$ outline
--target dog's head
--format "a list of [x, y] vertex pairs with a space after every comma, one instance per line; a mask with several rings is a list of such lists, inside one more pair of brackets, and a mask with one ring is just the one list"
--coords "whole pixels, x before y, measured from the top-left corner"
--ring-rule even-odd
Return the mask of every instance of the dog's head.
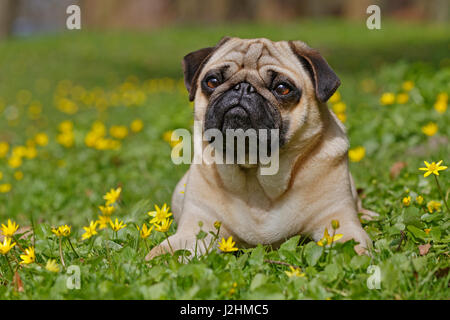
[[220, 130], [224, 133], [226, 129], [279, 129], [280, 135], [279, 140], [281, 146], [287, 144], [291, 138], [307, 124], [313, 126], [320, 121], [317, 106], [327, 101], [340, 85], [340, 80], [321, 55], [300, 41], [289, 41], [273, 42], [267, 39], [252, 39], [224, 38], [214, 47], [204, 48], [186, 55], [183, 61], [185, 84], [189, 92], [190, 101], [195, 100], [195, 120], [202, 121], [205, 130], [213, 128]]

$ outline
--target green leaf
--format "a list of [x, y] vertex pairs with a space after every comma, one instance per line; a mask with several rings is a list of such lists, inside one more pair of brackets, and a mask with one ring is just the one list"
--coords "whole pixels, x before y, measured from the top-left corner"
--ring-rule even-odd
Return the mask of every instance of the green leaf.
[[424, 239], [428, 238], [428, 236], [423, 230], [419, 229], [416, 227], [412, 225], [409, 225], [407, 228], [413, 235], [416, 238], [424, 240]]
[[293, 251], [295, 251], [298, 245], [300, 238], [300, 236], [294, 236], [285, 242], [280, 246], [280, 250]]
[[140, 287], [142, 295], [143, 293], [144, 299], [148, 299], [152, 300], [157, 299], [161, 299], [165, 297], [166, 296], [167, 286], [168, 282], [161, 282], [163, 283], [158, 283], [154, 285], [147, 287]]
[[236, 264], [237, 267], [242, 269], [243, 267], [244, 269], [245, 264], [248, 259], [248, 255], [249, 254], [245, 253], [243, 254], [237, 259]]
[[350, 262], [350, 266], [355, 270], [359, 270], [364, 269], [364, 270], [369, 266], [370, 262], [370, 257], [366, 255], [360, 255], [362, 256], [357, 255], [352, 258]]
[[260, 266], [263, 264], [265, 252], [263, 246], [259, 245], [254, 249], [253, 249], [249, 259], [249, 264], [253, 266], [255, 265], [259, 265]]
[[429, 236], [434, 240], [432, 241], [439, 242], [441, 239], [441, 230], [437, 227], [433, 228], [432, 228], [429, 234]]
[[305, 245], [304, 254], [306, 260], [308, 264], [308, 265], [312, 266], [316, 265], [322, 254], [323, 250], [323, 248], [317, 245], [315, 242], [312, 241]]
[[268, 277], [261, 273], [257, 273], [259, 274], [256, 274], [252, 281], [250, 285], [250, 290], [253, 291], [257, 288], [267, 282]]
[[403, 219], [403, 223], [408, 226], [408, 225], [412, 225], [419, 228], [423, 228], [424, 226], [420, 218], [421, 218], [420, 210], [418, 208], [414, 207], [408, 207], [402, 215]]
[[201, 240], [205, 238], [206, 238], [207, 234], [208, 235], [205, 231], [201, 230], [197, 233], [196, 238], [198, 239], [196, 240]]
[[252, 300], [280, 300], [285, 298], [284, 293], [283, 295], [283, 290], [280, 286], [276, 284], [271, 283], [269, 284], [264, 284], [259, 287], [255, 290], [250, 293], [246, 298]]
[[[123, 248], [123, 246], [119, 244], [114, 241], [108, 240], [104, 240], [103, 243], [104, 247], [106, 247], [113, 250], [117, 251]], [[97, 238], [100, 239], [102, 238]]]
[[428, 258], [424, 256], [425, 257], [419, 257], [412, 260], [412, 265], [413, 263], [414, 268], [417, 272], [421, 271], [426, 268], [427, 264], [427, 262]]
[[326, 276], [326, 279], [324, 280], [333, 281], [337, 280], [338, 277], [341, 272], [341, 269], [335, 264], [330, 264], [328, 265], [327, 265], [322, 273]]

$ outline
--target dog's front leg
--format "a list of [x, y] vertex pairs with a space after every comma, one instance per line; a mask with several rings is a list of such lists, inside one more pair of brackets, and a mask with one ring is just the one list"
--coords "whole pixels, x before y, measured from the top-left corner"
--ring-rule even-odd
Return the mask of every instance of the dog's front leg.
[[320, 241], [323, 237], [325, 228], [327, 228], [331, 236], [333, 231], [331, 224], [332, 219], [339, 221], [339, 228], [335, 232], [335, 234], [343, 234], [342, 238], [337, 241], [344, 242], [353, 239], [359, 243], [354, 248], [359, 255], [364, 254], [368, 254], [372, 246], [372, 242], [368, 235], [361, 225], [354, 210], [349, 209], [348, 211], [343, 210], [342, 212], [333, 214], [321, 219], [315, 226], [312, 235], [313, 241]]
[[210, 232], [214, 233], [218, 230], [214, 230], [214, 222], [212, 222], [210, 227], [208, 223], [203, 223], [202, 231], [206, 233], [206, 236], [200, 239], [196, 238], [200, 231], [200, 227], [198, 223], [193, 223], [194, 219], [186, 223], [181, 222], [176, 233], [165, 240], [151, 250], [146, 257], [146, 260], [150, 260], [157, 256], [168, 253], [173, 254], [178, 250], [187, 250], [191, 253], [189, 257], [199, 256], [214, 250], [216, 246], [215, 242], [216, 240]]

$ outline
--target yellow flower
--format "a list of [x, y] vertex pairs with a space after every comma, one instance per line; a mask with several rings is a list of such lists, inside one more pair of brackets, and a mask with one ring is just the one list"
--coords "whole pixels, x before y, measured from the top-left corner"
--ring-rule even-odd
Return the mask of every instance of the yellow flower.
[[320, 246], [329, 245], [343, 237], [343, 234], [335, 234], [332, 238], [329, 234], [327, 228], [325, 228], [324, 234], [323, 238], [319, 241], [316, 243]]
[[339, 102], [341, 98], [341, 96], [339, 92], [337, 91], [330, 97], [329, 102], [333, 104]]
[[78, 110], [78, 106], [72, 101], [66, 98], [62, 98], [57, 101], [57, 108], [61, 111], [68, 114], [75, 114]]
[[45, 267], [48, 271], [57, 273], [58, 271], [59, 273], [60, 269], [55, 259], [49, 259], [46, 264], [46, 267]]
[[408, 91], [412, 90], [414, 87], [414, 82], [412, 81], [405, 81], [404, 83], [403, 81], [402, 88], [403, 90]]
[[443, 162], [442, 160], [437, 163], [433, 162], [430, 164], [426, 161], [424, 161], [426, 168], [419, 168], [419, 170], [423, 171], [427, 171], [424, 173], [424, 177], [426, 177], [430, 175], [431, 174], [435, 174], [433, 175], [439, 176], [439, 171], [442, 171], [447, 169], [447, 166], [441, 166], [441, 163]]
[[154, 225], [156, 231], [160, 232], [164, 232], [163, 233], [168, 231], [173, 221], [173, 220], [168, 218], [163, 220], [158, 224], [156, 222]]
[[57, 142], [61, 145], [67, 148], [71, 148], [75, 144], [75, 140], [74, 135], [71, 131], [67, 131], [57, 135]]
[[447, 101], [441, 100], [437, 100], [434, 105], [434, 109], [439, 113], [442, 114], [446, 112], [447, 108]]
[[364, 158], [365, 154], [365, 148], [361, 146], [359, 146], [349, 150], [348, 154], [350, 161], [354, 162], [358, 162], [362, 160]]
[[23, 260], [19, 263], [22, 264], [30, 264], [34, 262], [35, 262], [35, 251], [34, 247], [30, 247], [27, 249], [25, 249], [25, 253], [24, 255], [20, 255], [20, 258]]
[[339, 228], [340, 226], [339, 220], [332, 220], [331, 224], [333, 229], [335, 230]]
[[14, 174], [14, 178], [18, 181], [22, 180], [23, 178], [23, 172], [21, 171], [16, 171]]
[[106, 132], [106, 128], [105, 124], [100, 121], [95, 121], [92, 126], [91, 129], [92, 132], [98, 136], [102, 137], [105, 136]]
[[422, 204], [424, 200], [425, 199], [421, 196], [419, 194], [416, 198], [416, 202], [420, 205], [422, 205]]
[[38, 133], [34, 138], [35, 142], [40, 146], [46, 146], [48, 144], [49, 140], [47, 134], [43, 133]]
[[8, 164], [11, 168], [15, 169], [21, 166], [22, 165], [22, 161], [21, 157], [13, 155], [13, 156], [8, 159]]
[[73, 123], [71, 121], [67, 120], [62, 122], [58, 125], [58, 127], [59, 131], [64, 132], [68, 132], [73, 130]]
[[[326, 246], [327, 244], [327, 239], [325, 238], [323, 238], [316, 243], [320, 246]], [[361, 217], [360, 219], [361, 223], [362, 223]]]
[[293, 266], [289, 266], [290, 271], [285, 271], [286, 275], [288, 275], [290, 277], [303, 277], [307, 274], [301, 272], [301, 269], [299, 268], [294, 268]]
[[144, 223], [142, 227], [143, 228], [139, 228], [139, 226], [136, 226], [138, 231], [140, 232], [140, 237], [144, 239], [150, 236], [151, 232], [153, 229], [153, 227], [148, 228], [146, 224]]
[[98, 225], [99, 230], [106, 229], [111, 222], [111, 217], [108, 215], [99, 215], [98, 220], [96, 221]]
[[430, 214], [436, 211], [440, 211], [441, 209], [442, 204], [441, 203], [437, 201], [432, 200], [427, 203], [427, 208]]
[[116, 189], [111, 189], [108, 193], [107, 191], [106, 195], [102, 198], [106, 200], [106, 206], [114, 204], [118, 199], [120, 197], [121, 191], [122, 190], [120, 187]]
[[0, 193], [6, 193], [10, 192], [12, 188], [11, 184], [7, 183], [5, 184], [0, 184]]
[[156, 204], [155, 207], [155, 211], [148, 212], [147, 214], [152, 217], [154, 218], [150, 220], [150, 223], [159, 223], [173, 215], [168, 211], [170, 211], [170, 207], [166, 205], [166, 203], [165, 202], [161, 209]]
[[0, 158], [4, 158], [7, 154], [9, 150], [9, 144], [6, 142], [0, 142]]
[[236, 251], [239, 249], [233, 246], [235, 246], [235, 242], [233, 240], [231, 235], [228, 239], [229, 240], [225, 240], [225, 238], [222, 238], [221, 242], [219, 244], [219, 249], [224, 252], [231, 252]]
[[34, 159], [37, 155], [37, 151], [35, 147], [33, 146], [26, 148], [25, 158], [26, 157], [28, 159]]
[[438, 130], [438, 128], [437, 124], [433, 122], [429, 122], [429, 123], [422, 127], [421, 129], [424, 134], [428, 136], [432, 136], [436, 134]]
[[232, 287], [229, 291], [229, 295], [231, 295], [235, 294], [236, 290], [236, 289], [238, 285], [235, 281], [232, 285]]
[[340, 113], [336, 114], [337, 118], [343, 123], [345, 123], [347, 118], [346, 114], [344, 113]]
[[122, 223], [124, 222], [122, 221], [119, 222], [117, 218], [116, 218], [114, 222], [110, 221], [109, 222], [110, 225], [112, 230], [117, 232], [118, 231], [127, 226], [125, 225], [127, 224]]
[[128, 134], [128, 128], [125, 126], [112, 126], [110, 129], [110, 133], [113, 138], [120, 139], [124, 139]]
[[177, 145], [180, 141], [181, 139], [176, 140], [172, 140], [172, 135], [173, 131], [165, 131], [163, 135], [163, 140], [167, 142], [171, 145], [172, 148]]
[[139, 132], [143, 129], [143, 125], [144, 125], [142, 120], [138, 119], [137, 119], [133, 121], [130, 126], [131, 131], [136, 132], [136, 133]]
[[409, 95], [406, 93], [399, 93], [396, 98], [396, 102], [399, 104], [403, 104], [407, 103], [409, 99]]
[[20, 146], [22, 145], [18, 146], [17, 146], [12, 149], [12, 154], [15, 158], [16, 157], [20, 158], [25, 156], [27, 152], [27, 148], [24, 146]]
[[409, 196], [405, 197], [402, 199], [402, 201], [403, 205], [407, 207], [410, 205], [411, 201], [411, 197]]
[[443, 101], [447, 102], [448, 100], [448, 94], [446, 92], [442, 92], [438, 94], [437, 99], [439, 101]]
[[5, 237], [12, 237], [19, 227], [19, 225], [9, 219], [8, 220], [7, 225], [3, 224], [1, 225], [1, 229]]
[[56, 228], [52, 228], [52, 233], [59, 237], [66, 237], [70, 235], [71, 231], [71, 226], [65, 225], [63, 225]]
[[109, 216], [115, 211], [115, 207], [110, 205], [106, 206], [99, 206], [99, 208], [102, 214], [105, 215]]
[[427, 228], [423, 230], [425, 231], [424, 232], [428, 235], [431, 230], [431, 228]]
[[7, 237], [5, 237], [2, 244], [1, 242], [0, 245], [0, 254], [6, 255], [16, 244], [15, 242], [11, 243], [11, 238]]
[[85, 240], [90, 238], [94, 235], [98, 233], [96, 229], [97, 227], [97, 222], [91, 221], [89, 225], [89, 226], [82, 228], [86, 231], [85, 232], [82, 236], [82, 240]]
[[31, 119], [38, 119], [40, 114], [42, 113], [42, 106], [40, 102], [35, 101], [29, 106], [28, 111], [29, 115]]
[[337, 103], [332, 106], [333, 110], [336, 114], [343, 113], [346, 111], [346, 104], [343, 102], [339, 102]]
[[390, 92], [385, 92], [387, 93], [383, 93], [380, 99], [380, 103], [383, 105], [390, 105], [394, 103], [395, 101], [395, 94]]
[[221, 222], [219, 221], [215, 221], [214, 223], [214, 227], [217, 229], [219, 229], [221, 226]]
[[101, 138], [97, 140], [96, 139], [94, 146], [97, 150], [116, 150], [120, 148], [122, 146], [121, 145], [120, 141], [112, 139], [107, 139]]

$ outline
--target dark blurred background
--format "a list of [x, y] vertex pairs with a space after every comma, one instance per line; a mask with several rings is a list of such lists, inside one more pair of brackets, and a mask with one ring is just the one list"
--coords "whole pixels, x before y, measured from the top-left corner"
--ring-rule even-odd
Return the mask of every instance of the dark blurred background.
[[45, 32], [53, 32], [65, 29], [66, 9], [70, 4], [76, 4], [80, 6], [82, 11], [82, 28], [93, 29], [123, 29], [146, 30], [183, 24], [196, 25], [206, 25], [244, 21], [253, 22], [283, 22], [302, 19], [304, 17], [312, 18], [323, 17], [337, 17], [352, 20], [364, 21], [367, 16], [366, 9], [370, 4], [377, 4], [382, 8], [381, 12], [382, 18], [392, 18], [397, 20], [418, 21], [447, 22], [449, 18], [450, 0], [444, 0], [328, 0], [216, 0], [212, 1], [196, 0], [45, 0], [0, 0], [0, 39], [12, 35], [26, 35]]

